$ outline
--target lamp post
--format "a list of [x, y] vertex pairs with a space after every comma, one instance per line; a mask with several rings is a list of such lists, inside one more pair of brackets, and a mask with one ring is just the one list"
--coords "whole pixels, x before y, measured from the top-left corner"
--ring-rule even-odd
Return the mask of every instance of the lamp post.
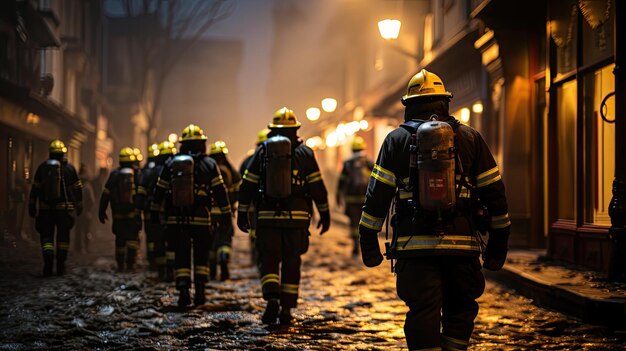
[[614, 33], [615, 63], [614, 73], [615, 77], [615, 176], [612, 188], [612, 197], [609, 207], [609, 213], [611, 220], [611, 227], [609, 231], [609, 237], [611, 241], [611, 253], [608, 276], [610, 280], [626, 280], [626, 168], [624, 161], [626, 153], [626, 68], [624, 39], [626, 39], [626, 7], [623, 1], [615, 1]]
[[[396, 40], [399, 36], [401, 25], [401, 21], [394, 19], [386, 19], [378, 22], [378, 26], [379, 32], [381, 37], [387, 41]], [[411, 52], [397, 45], [391, 45], [392, 48], [402, 54], [410, 57], [416, 61], [418, 61], [418, 57], [417, 53]]]

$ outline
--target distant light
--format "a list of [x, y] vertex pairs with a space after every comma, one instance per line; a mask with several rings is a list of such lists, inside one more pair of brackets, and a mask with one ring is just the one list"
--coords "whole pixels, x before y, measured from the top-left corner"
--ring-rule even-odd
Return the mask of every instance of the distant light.
[[358, 106], [354, 109], [353, 115], [353, 119], [356, 120], [360, 120], [365, 116], [365, 112], [363, 108], [364, 107]]
[[475, 103], [472, 106], [472, 111], [475, 113], [479, 114], [483, 112], [483, 105], [480, 101]]
[[349, 136], [353, 135], [360, 130], [360, 122], [358, 121], [352, 121], [346, 125], [346, 135], [350, 135]]
[[468, 123], [470, 119], [470, 109], [465, 107], [460, 110], [460, 118], [461, 122], [466, 123]]
[[321, 111], [319, 110], [320, 109], [315, 107], [311, 107], [306, 110], [306, 115], [308, 120], [314, 121], [318, 120], [321, 114]]
[[168, 137], [168, 141], [173, 144], [175, 144], [176, 143], [178, 139], [178, 135], [175, 133], [170, 133]]
[[366, 130], [369, 126], [369, 124], [367, 120], [362, 119], [362, 120], [359, 121], [359, 125], [361, 130]]
[[314, 149], [320, 148], [323, 144], [323, 142], [322, 138], [318, 136], [313, 136], [315, 137], [308, 138], [306, 141], [306, 145], [311, 148]]
[[401, 21], [397, 20], [390, 19], [386, 19], [378, 22], [378, 26], [380, 34], [382, 38], [388, 40], [393, 39], [397, 39], [398, 37], [401, 26]]
[[336, 132], [333, 131], [328, 134], [326, 138], [326, 146], [331, 147], [335, 147], [337, 144], [337, 136]]
[[333, 112], [336, 110], [337, 104], [337, 100], [333, 98], [325, 98], [321, 101], [322, 109], [326, 112]]

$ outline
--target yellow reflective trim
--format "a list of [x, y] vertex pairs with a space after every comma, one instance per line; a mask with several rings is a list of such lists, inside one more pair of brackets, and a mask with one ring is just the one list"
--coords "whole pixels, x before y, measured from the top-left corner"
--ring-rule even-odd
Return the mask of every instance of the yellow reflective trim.
[[256, 238], [256, 230], [251, 228], [250, 230], [249, 228], [249, 234], [251, 238]]
[[298, 284], [283, 284], [285, 283], [281, 284], [281, 291], [285, 293], [292, 294], [298, 294], [299, 286]]
[[164, 180], [160, 178], [159, 179], [157, 183], [157, 186], [165, 189], [169, 188], [170, 183], [169, 182]]
[[260, 176], [254, 174], [248, 170], [247, 169], [244, 173], [243, 180], [246, 180], [253, 183], [258, 184], [260, 179]]
[[219, 253], [223, 253], [230, 254], [232, 250], [230, 246], [226, 246], [224, 245], [219, 247], [217, 252]]
[[370, 215], [364, 211], [363, 210], [359, 224], [376, 231], [380, 231], [382, 227], [384, 220], [384, 218], [380, 218]]
[[171, 251], [166, 251], [166, 259], [169, 260], [174, 260], [175, 258], [175, 252]]
[[59, 249], [66, 250], [69, 248], [69, 243], [65, 242], [57, 242], [57, 246]]
[[499, 171], [498, 167], [497, 166], [489, 170], [482, 173], [481, 173], [476, 177], [477, 181], [479, 181], [494, 173]]
[[318, 171], [311, 173], [310, 174], [306, 176], [307, 181], [310, 181], [311, 179], [321, 177], [321, 173]]
[[320, 176], [310, 179], [307, 180], [308, 183], [311, 184], [322, 180], [322, 178], [323, 177]]
[[494, 229], [501, 229], [511, 225], [511, 223], [509, 218], [509, 214], [508, 213], [506, 214], [492, 217], [491, 223], [490, 227]]
[[388, 170], [377, 164], [375, 164], [374, 167], [374, 169], [383, 173], [393, 178], [394, 181], [396, 178], [395, 174], [392, 172]]
[[317, 204], [318, 211], [327, 211], [329, 210], [329, 206], [328, 203], [324, 203], [322, 204]]
[[279, 278], [278, 274], [271, 274], [271, 273], [262, 277], [260, 281], [261, 281], [262, 285], [273, 282], [275, 283], [279, 283]]
[[249, 209], [249, 205], [245, 204], [241, 204], [240, 202], [238, 210], [240, 212], [247, 212]]
[[501, 180], [501, 175], [498, 174], [498, 175], [493, 178], [486, 180], [482, 182], [477, 182], [477, 187], [483, 187], [489, 185], [498, 181]]
[[427, 249], [451, 249], [462, 250], [479, 251], [480, 247], [476, 238], [472, 236], [454, 235], [435, 236], [431, 235], [416, 235], [414, 236], [402, 236], [397, 238], [397, 250], [401, 251]]
[[413, 196], [413, 192], [406, 191], [402, 189], [400, 189], [399, 192], [399, 198], [403, 200], [406, 199], [412, 198]]

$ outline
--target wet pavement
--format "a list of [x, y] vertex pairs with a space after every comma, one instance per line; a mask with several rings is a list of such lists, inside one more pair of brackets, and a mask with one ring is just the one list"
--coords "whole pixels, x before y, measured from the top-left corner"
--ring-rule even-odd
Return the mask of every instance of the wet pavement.
[[[249, 258], [247, 236], [241, 233], [235, 235], [231, 279], [226, 282], [211, 281], [207, 289], [207, 305], [182, 309], [176, 306], [176, 291], [171, 283], [157, 282], [155, 274], [140, 266], [136, 273], [114, 273], [113, 236], [102, 234], [92, 242], [92, 254], [71, 253], [68, 262], [68, 275], [43, 279], [41, 275], [41, 254], [34, 243], [18, 243], [17, 249], [5, 244], [0, 249], [0, 350], [76, 349], [147, 350], [191, 349], [230, 350], [406, 350], [402, 326], [407, 308], [396, 296], [394, 276], [389, 272], [388, 261], [374, 269], [366, 269], [359, 260], [350, 257], [351, 244], [345, 226], [335, 225], [330, 232], [321, 237], [314, 230], [309, 251], [304, 257], [299, 306], [294, 312], [296, 324], [286, 327], [268, 327], [259, 321], [264, 307], [257, 273]], [[481, 309], [477, 319], [470, 350], [623, 350], [626, 343], [626, 332], [582, 323], [578, 319], [534, 306], [532, 301], [492, 281], [488, 281], [485, 294], [480, 298]]]

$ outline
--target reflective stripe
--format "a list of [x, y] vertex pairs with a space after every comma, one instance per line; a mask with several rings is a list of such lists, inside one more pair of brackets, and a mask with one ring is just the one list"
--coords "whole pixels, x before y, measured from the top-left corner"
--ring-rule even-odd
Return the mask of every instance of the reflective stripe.
[[211, 187], [214, 187], [223, 184], [223, 179], [221, 175], [219, 175], [211, 180]]
[[53, 243], [47, 242], [46, 242], [42, 244], [42, 249], [45, 251], [54, 251], [54, 247]]
[[239, 212], [248, 212], [249, 208], [249, 205], [247, 204], [241, 204], [240, 202], [238, 209]]
[[148, 241], [147, 246], [148, 251], [153, 252], [155, 247], [155, 243], [153, 242], [149, 242]]
[[417, 235], [412, 236], [400, 236], [397, 240], [397, 250], [400, 251], [414, 250], [429, 249], [452, 249], [463, 250], [480, 251], [480, 246], [478, 241], [474, 236], [454, 235], [433, 236]]
[[169, 188], [170, 183], [169, 182], [164, 180], [160, 178], [159, 179], [157, 183], [157, 186], [165, 189]]
[[81, 180], [76, 181], [74, 184], [72, 184], [71, 188], [74, 189], [82, 189], [83, 185]]
[[244, 173], [243, 179], [253, 183], [258, 184], [260, 179], [260, 177], [259, 176], [254, 174], [248, 170], [247, 169]]
[[310, 213], [306, 211], [297, 211], [258, 211], [258, 220], [286, 219], [301, 220], [310, 220]]
[[329, 210], [329, 206], [328, 203], [325, 203], [321, 204], [317, 204], [317, 207], [318, 211], [327, 211]]
[[222, 212], [221, 211], [219, 207], [214, 206], [212, 207], [211, 208], [210, 213], [213, 215], [221, 215]]
[[175, 274], [176, 278], [187, 277], [191, 277], [191, 269], [187, 268], [178, 268], [180, 269], [176, 269]]
[[321, 173], [318, 171], [316, 171], [306, 176], [306, 179], [309, 184], [312, 183], [319, 181], [323, 180], [322, 179]]
[[299, 286], [298, 284], [281, 284], [281, 291], [288, 294], [298, 294]]
[[218, 255], [220, 253], [223, 253], [230, 254], [232, 250], [230, 246], [229, 246], [223, 245], [225, 246], [220, 246], [217, 251]]
[[145, 194], [143, 195], [147, 194], [147, 193], [146, 189], [142, 186], [138, 186], [137, 190], [137, 194]]
[[166, 251], [165, 258], [166, 256], [166, 260], [170, 260], [171, 261], [175, 259], [175, 252], [173, 251]]
[[501, 229], [511, 225], [508, 212], [506, 214], [498, 216], [493, 216], [491, 220], [491, 225], [489, 226], [493, 229]]
[[380, 231], [382, 229], [383, 221], [384, 223], [384, 218], [375, 217], [363, 211], [360, 220], [359, 224], [376, 231]]
[[413, 197], [413, 193], [412, 191], [408, 191], [401, 189], [399, 189], [399, 197], [401, 200], [408, 199]]
[[271, 274], [271, 273], [266, 275], [261, 278], [261, 284], [264, 285], [270, 283], [279, 283], [279, 278], [278, 274]]
[[470, 198], [471, 193], [470, 190], [465, 187], [461, 187], [460, 193], [459, 194], [459, 198]]
[[139, 246], [139, 242], [137, 241], [126, 241], [126, 247], [130, 249], [137, 249]]
[[249, 228], [249, 234], [251, 238], [256, 238], [256, 230], [251, 228], [250, 230]]
[[477, 183], [477, 187], [483, 187], [491, 184], [497, 182], [495, 181], [501, 180], [501, 175], [500, 175], [498, 167], [497, 166], [489, 170], [478, 175], [476, 179]]
[[396, 178], [393, 172], [390, 171], [385, 169], [377, 164], [375, 164], [371, 174], [371, 176], [385, 184], [391, 186], [395, 188], [396, 184], [395, 185]]
[[445, 335], [441, 335], [441, 341], [442, 347], [446, 349], [444, 350], [459, 351], [464, 351], [468, 349], [469, 343], [470, 342], [450, 337]]
[[57, 248], [61, 250], [68, 250], [69, 248], [69, 243], [67, 242], [57, 242]]
[[220, 208], [220, 212], [223, 214], [230, 214], [231, 212], [231, 207], [229, 206], [224, 206]]
[[199, 265], [194, 267], [194, 273], [197, 275], [208, 275], [209, 273], [209, 268], [210, 267], [206, 266]]

